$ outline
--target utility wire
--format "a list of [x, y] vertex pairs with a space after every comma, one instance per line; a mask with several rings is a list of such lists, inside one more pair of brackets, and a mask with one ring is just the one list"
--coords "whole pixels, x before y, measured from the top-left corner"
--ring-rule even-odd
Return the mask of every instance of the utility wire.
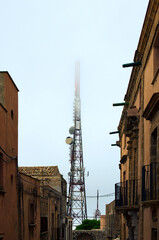
[[[116, 194], [114, 193], [110, 193], [108, 194], [98, 196], [101, 197], [107, 197], [114, 196]], [[85, 196], [88, 198], [97, 198], [97, 196]]]
[[[110, 197], [115, 195], [115, 193], [111, 193], [107, 194], [98, 196], [101, 198], [104, 197]], [[86, 196], [86, 198], [97, 198], [97, 195], [93, 195], [95, 196]], [[72, 198], [69, 196], [67, 196], [67, 198]]]
[[[8, 163], [12, 160], [16, 160], [17, 158], [17, 156], [13, 156], [13, 157], [7, 154], [4, 149], [0, 146], [0, 151], [1, 149], [3, 153], [9, 158], [11, 159], [7, 161], [8, 160], [4, 160], [2, 156], [0, 154], [0, 159], [5, 162]], [[108, 194], [98, 196], [101, 197], [99, 198], [104, 197], [108, 197], [113, 196], [116, 194], [114, 193], [110, 193]], [[24, 180], [24, 178], [22, 178], [23, 180], [24, 181], [30, 184], [37, 186], [37, 185], [26, 180]], [[96, 198], [97, 196], [96, 195], [94, 196], [86, 196], [86, 198]], [[68, 198], [70, 198], [69, 196]]]

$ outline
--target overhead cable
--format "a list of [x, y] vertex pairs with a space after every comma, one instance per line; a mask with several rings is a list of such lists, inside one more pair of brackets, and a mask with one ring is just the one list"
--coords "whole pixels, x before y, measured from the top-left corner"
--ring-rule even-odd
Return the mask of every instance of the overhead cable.
[[[100, 195], [98, 196], [100, 197], [110, 197], [115, 195], [115, 193], [108, 193], [110, 194]], [[97, 196], [85, 196], [88, 198], [97, 198]]]

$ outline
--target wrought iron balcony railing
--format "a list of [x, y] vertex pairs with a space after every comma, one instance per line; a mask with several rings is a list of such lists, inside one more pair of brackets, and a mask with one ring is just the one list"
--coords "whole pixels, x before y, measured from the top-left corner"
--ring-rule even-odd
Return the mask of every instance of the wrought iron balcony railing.
[[127, 206], [138, 205], [138, 179], [133, 179], [135, 180], [129, 180], [115, 184], [115, 203], [116, 207]]
[[142, 171], [142, 201], [159, 200], [159, 162], [154, 162], [147, 165], [143, 166]]

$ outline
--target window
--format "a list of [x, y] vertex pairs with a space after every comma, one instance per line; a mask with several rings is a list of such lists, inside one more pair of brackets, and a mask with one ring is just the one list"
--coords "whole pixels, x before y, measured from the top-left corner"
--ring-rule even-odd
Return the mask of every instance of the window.
[[59, 225], [60, 221], [59, 214], [57, 216], [57, 239], [60, 239], [60, 223]]
[[139, 111], [141, 108], [142, 97], [141, 90], [141, 86], [140, 84], [139, 91]]
[[62, 224], [62, 238], [64, 238], [65, 234], [65, 224]]
[[159, 64], [159, 47], [155, 47], [154, 50], [154, 77], [158, 74]]
[[151, 239], [153, 240], [157, 240], [157, 229], [156, 228], [152, 228], [151, 235]]
[[11, 184], [13, 184], [13, 175], [11, 173]]
[[69, 221], [69, 239], [72, 239], [72, 221]]
[[152, 132], [151, 137], [151, 162], [156, 162], [157, 160], [157, 128], [154, 128], [156, 129]]
[[122, 239], [126, 239], [126, 224], [124, 224], [124, 225], [123, 229], [124, 227], [123, 236], [124, 238]]
[[124, 133], [124, 150], [126, 147], [126, 135]]
[[3, 174], [4, 170], [3, 167], [4, 169], [3, 155], [4, 154], [0, 153], [0, 190], [3, 190], [3, 176], [4, 172]]
[[156, 80], [159, 73], [159, 31], [158, 31], [154, 42], [153, 51], [153, 79], [152, 84], [154, 84]]
[[123, 174], [123, 182], [127, 181], [126, 180], [126, 171], [124, 171]]
[[54, 239], [54, 227], [55, 229], [54, 222], [54, 213], [52, 213], [52, 239]]
[[41, 217], [41, 233], [44, 232], [48, 231], [48, 217]]
[[14, 113], [12, 109], [11, 111], [11, 117], [12, 121], [14, 117]]
[[35, 218], [34, 220], [35, 216], [35, 208], [34, 203], [30, 203], [29, 208], [29, 225], [31, 225], [35, 224]]

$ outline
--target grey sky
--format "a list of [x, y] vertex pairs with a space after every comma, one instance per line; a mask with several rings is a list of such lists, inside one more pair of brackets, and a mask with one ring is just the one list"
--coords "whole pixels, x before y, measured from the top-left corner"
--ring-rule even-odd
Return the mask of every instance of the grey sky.
[[[67, 174], [70, 168], [69, 157], [69, 147], [65, 143], [65, 139], [69, 134], [69, 127], [73, 125], [74, 75], [75, 77], [75, 62], [79, 60], [80, 64], [82, 132], [83, 136], [84, 164], [90, 174], [86, 181], [86, 189], [87, 195], [95, 195], [98, 188], [100, 195], [114, 192], [114, 184], [119, 181], [119, 171], [118, 166], [120, 158], [119, 148], [109, 146], [118, 140], [118, 135], [109, 136], [109, 132], [117, 129], [122, 108], [113, 108], [111, 103], [123, 101], [130, 74], [130, 69], [122, 69], [122, 64], [133, 61], [146, 11], [148, 0], [111, 0], [44, 0], [1, 0], [0, 29], [1, 29], [0, 48], [1, 55], [0, 62], [1, 70], [8, 70], [19, 89], [19, 166], [50, 165], [58, 165], [61, 173], [68, 180]], [[88, 215], [92, 216], [96, 206], [96, 199], [88, 199]], [[101, 198], [99, 205], [101, 212], [105, 214], [105, 204], [109, 202], [114, 198]]]

